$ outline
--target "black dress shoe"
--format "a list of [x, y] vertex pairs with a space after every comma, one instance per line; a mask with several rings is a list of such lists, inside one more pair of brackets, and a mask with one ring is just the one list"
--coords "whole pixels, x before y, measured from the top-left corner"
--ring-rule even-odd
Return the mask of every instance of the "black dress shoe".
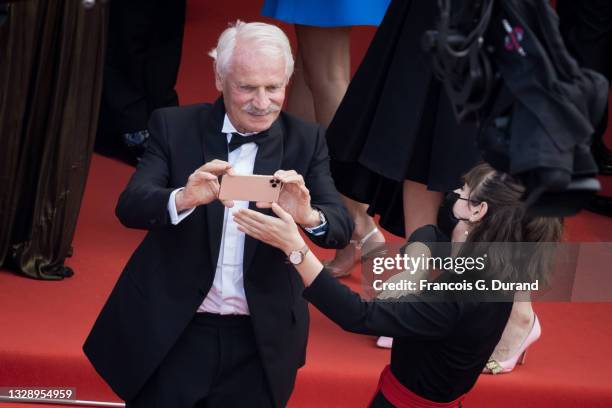
[[128, 133], [108, 138], [113, 143], [97, 143], [95, 146], [95, 152], [104, 156], [114, 158], [134, 167], [137, 166], [148, 145], [149, 139], [149, 134], [147, 130], [135, 131], [137, 132]]
[[612, 197], [597, 195], [592, 198], [592, 199], [586, 207], [587, 210], [605, 216], [612, 217]]
[[128, 133], [122, 135], [123, 149], [117, 157], [131, 165], [136, 166], [140, 160], [147, 148], [149, 140], [149, 132], [145, 130]]

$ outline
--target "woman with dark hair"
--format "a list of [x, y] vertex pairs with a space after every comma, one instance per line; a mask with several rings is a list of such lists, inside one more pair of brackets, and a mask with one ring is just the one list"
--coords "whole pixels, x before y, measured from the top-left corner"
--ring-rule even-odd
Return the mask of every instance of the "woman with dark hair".
[[[383, 370], [377, 392], [371, 404], [372, 407], [414, 406], [427, 407], [459, 407], [465, 395], [473, 386], [499, 340], [512, 310], [512, 293], [502, 302], [487, 302], [482, 299], [470, 298], [455, 299], [439, 292], [427, 292], [409, 295], [396, 302], [363, 301], [360, 296], [333, 278], [306, 245], [291, 217], [277, 205], [273, 203], [272, 208], [278, 218], [247, 210], [241, 210], [234, 216], [241, 230], [260, 241], [283, 250], [290, 258], [306, 287], [302, 295], [328, 317], [346, 330], [360, 334], [389, 336], [394, 338], [390, 365]], [[484, 242], [559, 242], [562, 230], [562, 221], [556, 218], [534, 218], [527, 215], [520, 199], [524, 189], [511, 176], [497, 172], [485, 163], [468, 172], [464, 178], [465, 185], [447, 196], [439, 212], [439, 228], [431, 225], [419, 228], [412, 235], [404, 251], [411, 252], [411, 246], [422, 243], [447, 241], [472, 243], [475, 247]], [[549, 253], [537, 250], [533, 252], [527, 268], [505, 268], [506, 279], [520, 281], [543, 277], [548, 267]]]

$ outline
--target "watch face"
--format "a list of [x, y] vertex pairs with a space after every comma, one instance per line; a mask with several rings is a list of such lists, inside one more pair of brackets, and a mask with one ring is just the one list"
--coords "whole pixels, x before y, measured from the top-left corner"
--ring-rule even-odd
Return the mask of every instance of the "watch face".
[[296, 265], [302, 262], [302, 253], [298, 251], [294, 251], [290, 253], [289, 259], [292, 264], [296, 264]]

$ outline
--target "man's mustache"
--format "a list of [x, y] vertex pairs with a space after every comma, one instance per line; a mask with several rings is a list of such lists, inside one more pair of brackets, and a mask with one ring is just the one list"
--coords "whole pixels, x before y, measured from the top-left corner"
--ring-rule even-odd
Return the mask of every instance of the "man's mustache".
[[277, 104], [273, 103], [271, 103], [269, 107], [266, 109], [259, 109], [255, 107], [252, 103], [248, 103], [248, 104], [242, 107], [242, 112], [243, 111], [250, 114], [256, 115], [263, 116], [280, 111], [281, 110], [281, 106]]

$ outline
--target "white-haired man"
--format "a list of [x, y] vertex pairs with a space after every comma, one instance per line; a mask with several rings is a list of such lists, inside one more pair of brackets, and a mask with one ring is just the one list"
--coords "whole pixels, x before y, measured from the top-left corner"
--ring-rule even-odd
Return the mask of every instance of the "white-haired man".
[[[216, 86], [223, 95], [215, 103], [164, 109], [154, 112], [149, 125], [150, 146], [119, 200], [116, 211], [121, 222], [128, 227], [146, 229], [150, 232], [129, 260], [83, 347], [96, 369], [129, 407], [284, 407], [292, 391], [298, 367], [304, 364], [308, 327], [308, 309], [301, 296], [303, 286], [283, 252], [247, 236], [234, 221], [233, 212], [249, 207], [249, 202], [220, 202], [217, 198], [219, 176], [226, 173], [255, 174], [274, 174], [285, 183], [279, 201], [315, 243], [324, 247], [342, 247], [348, 243], [353, 226], [330, 177], [324, 134], [319, 125], [309, 124], [281, 112], [287, 83], [294, 68], [288, 39], [280, 29], [265, 23], [238, 23], [224, 31], [211, 55], [215, 60]], [[251, 204], [252, 214], [272, 214], [270, 209]]]

